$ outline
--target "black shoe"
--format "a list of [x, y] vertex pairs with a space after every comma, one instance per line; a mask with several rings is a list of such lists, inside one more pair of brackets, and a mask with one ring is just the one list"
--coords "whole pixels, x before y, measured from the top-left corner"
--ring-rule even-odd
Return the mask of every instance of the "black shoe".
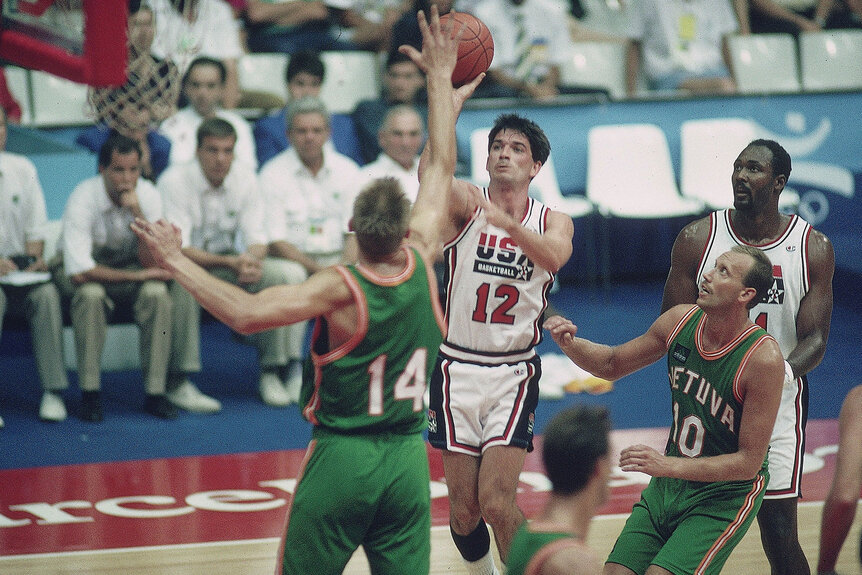
[[92, 392], [83, 392], [82, 397], [81, 410], [79, 416], [83, 421], [90, 422], [99, 422], [103, 421], [103, 413], [101, 401], [100, 392], [96, 391]]
[[178, 412], [176, 407], [163, 395], [147, 395], [145, 402], [144, 409], [147, 413], [163, 419], [171, 420], [178, 418]]

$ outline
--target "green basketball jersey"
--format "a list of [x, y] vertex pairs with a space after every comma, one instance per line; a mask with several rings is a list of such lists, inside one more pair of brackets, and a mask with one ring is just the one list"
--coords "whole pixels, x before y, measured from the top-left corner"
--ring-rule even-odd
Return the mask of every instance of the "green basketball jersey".
[[420, 432], [425, 428], [424, 393], [444, 333], [444, 324], [437, 296], [424, 261], [416, 250], [404, 247], [408, 262], [404, 271], [393, 277], [378, 277], [366, 269], [352, 265], [338, 268], [351, 291], [357, 308], [358, 330], [349, 341], [335, 349], [329, 349], [327, 324], [323, 317], [317, 319], [312, 340], [312, 351], [305, 365], [301, 403], [304, 416], [314, 424], [335, 431], [371, 433], [385, 432], [403, 434]]
[[526, 521], [520, 526], [511, 543], [506, 565], [506, 575], [522, 575], [526, 574], [531, 561], [542, 549], [551, 544], [557, 542], [555, 549], [567, 545], [583, 545], [580, 541], [575, 539], [572, 534], [558, 531], [544, 532], [529, 531]]
[[705, 351], [701, 346], [702, 332], [706, 316], [701, 308], [693, 307], [680, 321], [669, 339], [667, 362], [672, 395], [673, 421], [666, 449], [666, 455], [691, 457], [714, 456], [738, 451], [739, 428], [742, 417], [743, 407], [737, 381], [751, 353], [766, 339], [772, 338], [761, 328], [753, 324], [722, 349], [711, 352]]

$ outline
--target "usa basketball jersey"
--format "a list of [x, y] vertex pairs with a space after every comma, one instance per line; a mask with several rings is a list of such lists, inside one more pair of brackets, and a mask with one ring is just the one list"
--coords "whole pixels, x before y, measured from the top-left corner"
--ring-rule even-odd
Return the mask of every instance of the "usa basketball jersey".
[[[490, 356], [504, 356], [508, 359], [527, 359], [535, 355], [534, 347], [541, 341], [542, 333], [541, 322], [543, 313], [547, 305], [547, 297], [555, 275], [532, 262], [515, 242], [504, 230], [487, 223], [482, 209], [478, 208], [457, 236], [444, 246], [446, 296], [445, 314], [449, 328], [447, 337], [441, 349], [454, 357], [468, 361], [487, 361]], [[522, 226], [540, 235], [544, 234], [549, 208], [529, 197], [526, 210], [521, 221]], [[488, 191], [484, 188], [483, 193], [488, 200]]]
[[[801, 301], [809, 289], [808, 251], [807, 246], [812, 227], [800, 217], [792, 215], [789, 224], [778, 238], [766, 244], [753, 246], [765, 251], [773, 266], [773, 285], [766, 296], [750, 311], [751, 319], [776, 339], [785, 358], [797, 346], [796, 319]], [[732, 227], [729, 209], [710, 214], [710, 234], [698, 270], [698, 286], [703, 279], [703, 275], [714, 267], [716, 258], [736, 245], [751, 245], [739, 237]]]

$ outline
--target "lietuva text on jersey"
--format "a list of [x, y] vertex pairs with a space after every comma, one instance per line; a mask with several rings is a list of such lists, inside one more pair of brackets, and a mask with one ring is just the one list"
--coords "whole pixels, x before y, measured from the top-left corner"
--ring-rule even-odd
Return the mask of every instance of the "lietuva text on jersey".
[[[703, 406], [709, 405], [709, 413], [730, 431], [735, 433], [735, 424], [736, 414], [734, 408], [721, 396], [719, 392], [706, 378], [695, 372], [682, 366], [674, 366], [669, 373], [670, 384], [673, 390], [679, 390], [684, 394], [690, 395], [693, 390], [695, 400]], [[673, 352], [676, 356], [687, 351], [678, 344]], [[717, 415], [721, 409], [721, 417]], [[697, 380], [696, 390], [694, 384]]]

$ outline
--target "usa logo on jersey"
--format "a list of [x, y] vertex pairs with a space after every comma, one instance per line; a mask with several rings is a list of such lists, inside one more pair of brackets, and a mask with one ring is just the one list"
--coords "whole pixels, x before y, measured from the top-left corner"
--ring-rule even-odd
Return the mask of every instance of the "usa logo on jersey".
[[774, 304], [782, 304], [784, 300], [784, 293], [785, 293], [782, 269], [780, 265], [773, 265], [773, 283], [771, 287], [760, 301], [759, 303]]
[[534, 270], [534, 265], [511, 238], [505, 237], [499, 237], [493, 234], [481, 233], [472, 271], [507, 278], [513, 280], [530, 281]]

